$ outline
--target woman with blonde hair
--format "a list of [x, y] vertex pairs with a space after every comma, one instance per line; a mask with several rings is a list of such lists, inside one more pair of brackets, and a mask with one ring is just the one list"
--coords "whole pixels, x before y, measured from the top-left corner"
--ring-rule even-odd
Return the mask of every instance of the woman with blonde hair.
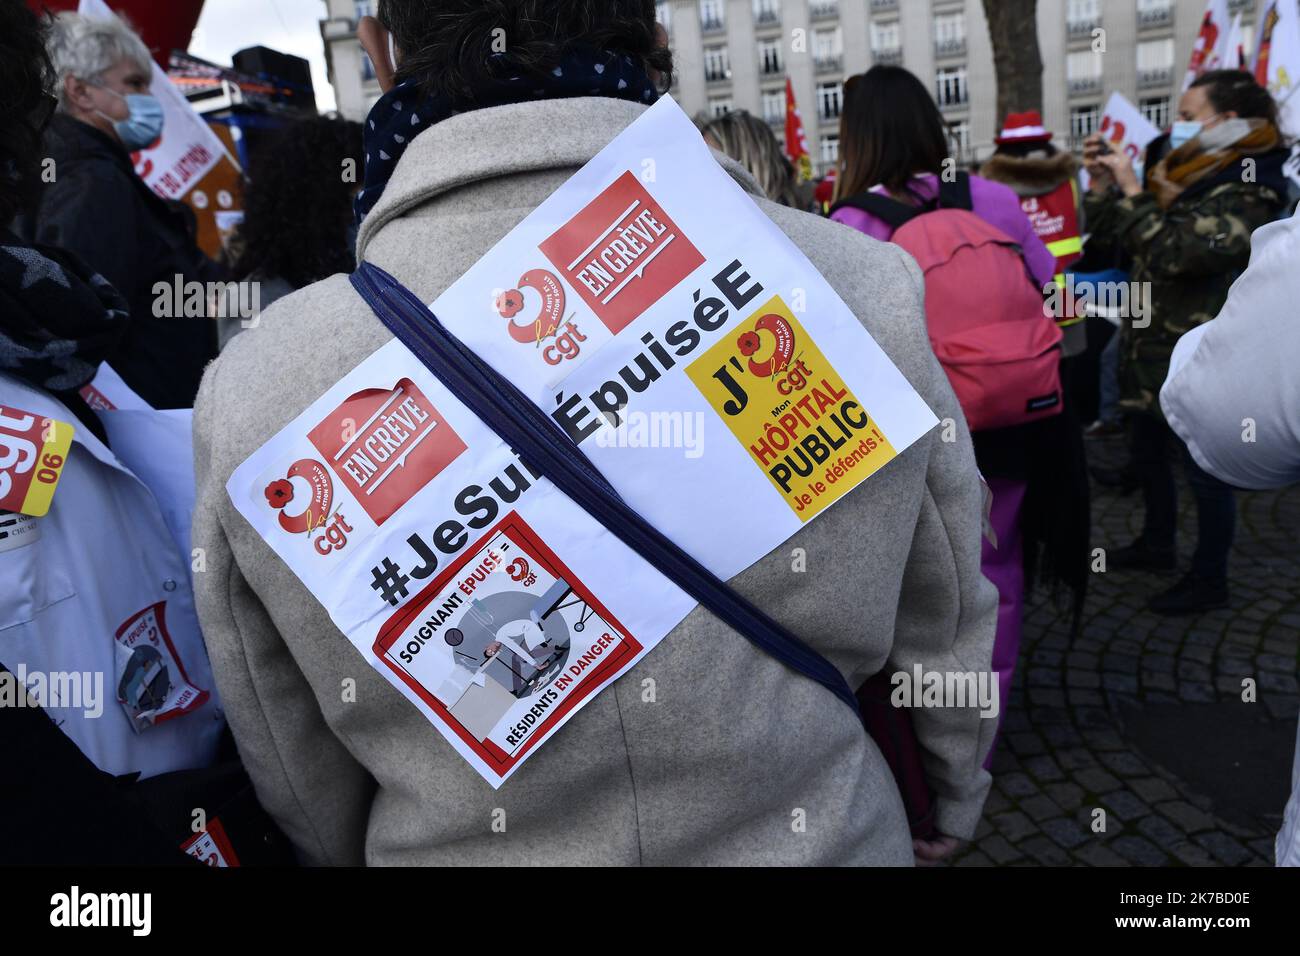
[[770, 126], [743, 109], [729, 112], [703, 125], [701, 130], [708, 145], [735, 159], [751, 173], [766, 196], [773, 201], [795, 208], [802, 208], [795, 187], [793, 169]]

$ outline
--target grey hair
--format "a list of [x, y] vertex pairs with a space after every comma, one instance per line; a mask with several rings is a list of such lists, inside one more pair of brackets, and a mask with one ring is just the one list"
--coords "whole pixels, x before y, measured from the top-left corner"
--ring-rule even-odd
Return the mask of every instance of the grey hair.
[[72, 12], [63, 12], [54, 17], [47, 45], [56, 76], [56, 87], [60, 108], [66, 110], [67, 106], [64, 79], [70, 75], [94, 84], [124, 58], [132, 61], [148, 74], [152, 68], [152, 59], [148, 49], [138, 35], [117, 17], [103, 20], [88, 18]]

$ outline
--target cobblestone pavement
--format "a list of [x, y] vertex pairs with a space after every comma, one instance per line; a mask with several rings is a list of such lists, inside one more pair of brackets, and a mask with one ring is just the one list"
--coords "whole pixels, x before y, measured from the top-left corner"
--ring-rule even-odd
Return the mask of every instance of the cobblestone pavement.
[[[1065, 618], [1048, 601], [1036, 600], [1028, 606], [1018, 668], [993, 763], [994, 783], [976, 839], [956, 859], [956, 865], [1269, 865], [1288, 789], [1300, 699], [1300, 487], [1283, 492], [1239, 494], [1237, 538], [1231, 561], [1232, 608], [1184, 618], [1161, 618], [1144, 609], [1147, 597], [1173, 584], [1177, 577], [1116, 570], [1094, 575], [1080, 635], [1071, 642]], [[1094, 485], [1094, 547], [1113, 548], [1130, 543], [1141, 530], [1141, 493], [1125, 497]], [[1185, 570], [1195, 541], [1195, 507], [1180, 478], [1180, 564]], [[1117, 442], [1090, 443], [1090, 454], [1098, 464], [1123, 454]], [[1242, 702], [1244, 678], [1255, 680], [1257, 702]], [[1094, 832], [1097, 809], [1105, 810], [1105, 832]]]

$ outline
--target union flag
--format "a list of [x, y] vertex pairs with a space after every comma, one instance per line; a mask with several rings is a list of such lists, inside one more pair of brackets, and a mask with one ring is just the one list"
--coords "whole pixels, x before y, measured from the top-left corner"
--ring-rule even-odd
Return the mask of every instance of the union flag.
[[812, 161], [809, 153], [807, 140], [801, 116], [797, 106], [792, 81], [787, 76], [786, 91], [785, 153], [795, 167], [797, 180], [806, 181], [812, 179]]

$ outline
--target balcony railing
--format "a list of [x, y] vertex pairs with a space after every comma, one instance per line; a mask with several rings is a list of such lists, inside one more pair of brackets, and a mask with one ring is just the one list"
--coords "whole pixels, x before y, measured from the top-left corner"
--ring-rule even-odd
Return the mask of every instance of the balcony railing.
[[1103, 84], [1101, 76], [1083, 77], [1068, 80], [1068, 91], [1071, 96], [1077, 96], [1095, 93], [1101, 90]]
[[1084, 19], [1067, 21], [1067, 34], [1070, 39], [1077, 39], [1091, 37], [1093, 31], [1101, 27], [1101, 20], [1099, 16]]
[[781, 21], [781, 15], [780, 10], [772, 7], [765, 7], [756, 11], [754, 17], [755, 25], [759, 27], [780, 25]]
[[839, 13], [839, 7], [838, 0], [814, 0], [809, 6], [809, 11], [810, 19], [814, 21], [837, 17]]
[[816, 73], [841, 72], [843, 65], [843, 59], [842, 55], [827, 55], [816, 57], [814, 61]]
[[946, 110], [964, 108], [968, 106], [969, 102], [969, 98], [968, 91], [964, 89], [958, 93], [951, 94], [938, 100], [938, 104], [941, 110]]
[[356, 25], [351, 19], [344, 18], [333, 18], [321, 21], [321, 30], [323, 38], [327, 41], [342, 39], [352, 40], [356, 35]]
[[706, 67], [705, 71], [706, 81], [710, 83], [715, 83], [724, 82], [730, 80], [732, 75], [730, 68], [710, 68]]
[[703, 33], [714, 33], [723, 31], [726, 27], [723, 18], [714, 16], [702, 16], [701, 21], [701, 29]]
[[1139, 88], [1143, 89], [1166, 86], [1171, 82], [1173, 73], [1172, 67], [1139, 70], [1137, 79]]
[[891, 48], [873, 50], [872, 57], [874, 63], [884, 65], [901, 65], [903, 61], [903, 51], [901, 47], [893, 47]]
[[955, 57], [965, 55], [967, 48], [967, 42], [965, 38], [953, 38], [936, 40], [935, 45], [935, 53], [936, 57]]
[[779, 60], [765, 59], [760, 66], [760, 71], [763, 76], [767, 76], [778, 75], [784, 72], [784, 66]]
[[1251, 10], [1255, 7], [1254, 0], [1229, 0], [1229, 14], [1234, 15], [1239, 12], [1246, 12]]
[[870, 8], [871, 12], [876, 13], [892, 11], [896, 11], [899, 6], [899, 0], [870, 0]]
[[1174, 9], [1171, 3], [1159, 6], [1151, 6], [1137, 9], [1137, 20], [1139, 29], [1146, 29], [1166, 27], [1172, 25], [1174, 18]]

